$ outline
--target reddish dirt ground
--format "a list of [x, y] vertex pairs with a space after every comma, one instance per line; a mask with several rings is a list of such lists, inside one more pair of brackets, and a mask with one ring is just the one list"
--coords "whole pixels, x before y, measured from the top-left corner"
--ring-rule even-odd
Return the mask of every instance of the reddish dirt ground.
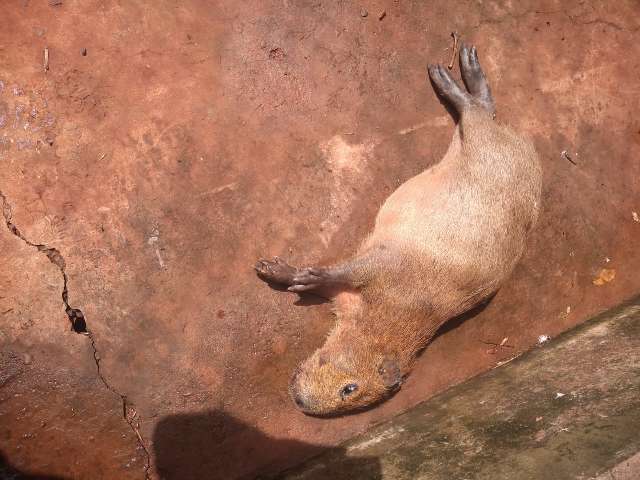
[[[539, 335], [555, 335], [640, 290], [638, 239], [640, 232], [640, 43], [640, 6], [634, 1], [421, 2], [416, 0], [351, 2], [291, 1], [83, 1], [5, 0], [0, 19], [0, 183], [5, 215], [28, 242], [1, 228], [0, 313], [0, 443], [5, 471], [35, 472], [68, 478], [250, 478], [292, 465], [534, 345]], [[523, 261], [490, 305], [473, 319], [451, 326], [427, 348], [401, 392], [379, 408], [354, 416], [327, 420], [307, 417], [296, 411], [287, 394], [288, 379], [295, 366], [321, 344], [332, 323], [328, 304], [271, 289], [256, 278], [251, 266], [258, 257], [278, 255], [304, 265], [349, 254], [366, 234], [383, 199], [402, 182], [438, 161], [448, 146], [454, 125], [425, 80], [427, 62], [450, 62], [452, 30], [477, 45], [497, 102], [499, 118], [533, 137], [544, 167], [543, 213]], [[72, 332], [62, 297], [62, 267], [68, 279], [68, 304], [84, 313], [90, 336]], [[65, 262], [51, 263], [38, 244], [57, 249]], [[511, 347], [492, 351], [485, 342], [499, 343], [506, 336]], [[44, 48], [49, 51], [49, 70], [43, 68]]]

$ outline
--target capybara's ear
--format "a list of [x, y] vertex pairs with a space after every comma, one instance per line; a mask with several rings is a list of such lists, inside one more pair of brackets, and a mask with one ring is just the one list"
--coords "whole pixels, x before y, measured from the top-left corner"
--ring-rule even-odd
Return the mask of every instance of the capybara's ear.
[[399, 386], [402, 381], [402, 377], [400, 367], [397, 361], [390, 357], [385, 357], [379, 366], [378, 371], [381, 376], [384, 385], [389, 389], [393, 389]]

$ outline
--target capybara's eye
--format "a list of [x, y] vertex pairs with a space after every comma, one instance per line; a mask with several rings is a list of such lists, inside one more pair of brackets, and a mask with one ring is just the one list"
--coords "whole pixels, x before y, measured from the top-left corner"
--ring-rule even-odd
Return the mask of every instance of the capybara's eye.
[[358, 389], [358, 385], [354, 383], [350, 383], [352, 384], [348, 384], [341, 389], [340, 394], [340, 395], [343, 400], [348, 396], [350, 395]]

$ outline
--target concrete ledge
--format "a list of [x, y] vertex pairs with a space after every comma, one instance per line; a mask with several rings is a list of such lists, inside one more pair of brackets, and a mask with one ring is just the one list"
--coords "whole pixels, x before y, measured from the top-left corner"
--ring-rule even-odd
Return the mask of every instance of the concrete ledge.
[[640, 297], [597, 317], [501, 367], [458, 386], [377, 427], [350, 441], [341, 448], [332, 450], [281, 476], [288, 479], [422, 479], [426, 480], [477, 479], [547, 479], [640, 478], [640, 462], [632, 457], [640, 448]]

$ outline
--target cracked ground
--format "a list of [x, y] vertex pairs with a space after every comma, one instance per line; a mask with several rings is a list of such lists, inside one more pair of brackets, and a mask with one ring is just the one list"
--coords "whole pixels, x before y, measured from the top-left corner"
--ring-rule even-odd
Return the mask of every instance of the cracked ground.
[[[553, 336], [640, 291], [638, 240], [640, 233], [640, 85], [640, 8], [635, 1], [447, 2], [443, 1], [297, 2], [157, 1], [153, 2], [5, 0], [0, 17], [0, 188], [4, 222], [0, 235], [0, 473], [27, 472], [74, 479], [251, 478], [290, 466], [534, 345], [540, 335]], [[522, 263], [488, 307], [470, 321], [451, 326], [430, 345], [400, 393], [384, 405], [360, 415], [328, 420], [306, 417], [296, 411], [286, 392], [289, 378], [296, 365], [321, 344], [333, 321], [327, 304], [270, 289], [257, 279], [251, 267], [258, 257], [280, 255], [298, 265], [329, 260], [350, 253], [371, 226], [378, 206], [400, 183], [438, 161], [448, 146], [454, 125], [426, 82], [426, 63], [449, 63], [452, 30], [477, 46], [496, 100], [499, 119], [532, 136], [544, 167], [543, 211]], [[506, 338], [511, 348], [493, 348]]]

